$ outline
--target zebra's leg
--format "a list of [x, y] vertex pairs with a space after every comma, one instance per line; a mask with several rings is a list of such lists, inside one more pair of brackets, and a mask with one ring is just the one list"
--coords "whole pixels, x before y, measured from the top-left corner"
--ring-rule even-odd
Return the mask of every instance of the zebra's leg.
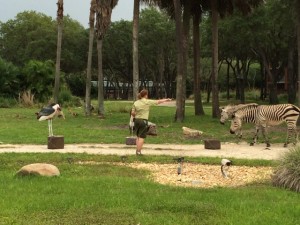
[[287, 136], [286, 143], [285, 141], [284, 147], [287, 147], [290, 142], [292, 134], [294, 139], [293, 145], [294, 144], [295, 146], [298, 140], [298, 136], [297, 132], [296, 125], [291, 125], [293, 126], [289, 126], [287, 132]]
[[263, 136], [267, 147], [270, 147], [269, 139], [267, 133], [266, 125], [262, 125], [262, 134]]
[[255, 129], [255, 134], [253, 138], [253, 140], [250, 144], [250, 146], [252, 146], [256, 143], [258, 138], [259, 128], [257, 125]]

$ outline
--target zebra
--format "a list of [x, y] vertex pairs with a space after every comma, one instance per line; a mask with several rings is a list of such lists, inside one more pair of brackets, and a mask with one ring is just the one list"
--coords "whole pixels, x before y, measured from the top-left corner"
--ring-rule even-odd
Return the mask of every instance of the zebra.
[[[244, 115], [248, 113], [246, 112], [251, 112], [255, 110], [257, 108], [258, 104], [254, 103], [247, 103], [249, 104], [230, 105], [228, 105], [224, 107], [220, 107], [221, 113], [220, 122], [223, 126], [227, 120], [232, 119], [233, 119], [235, 115]], [[244, 117], [241, 117], [241, 121], [236, 121], [239, 122], [254, 123], [254, 121], [249, 118], [253, 118], [248, 115]], [[233, 132], [240, 138], [242, 138], [242, 134], [241, 125], [240, 124], [239, 129], [237, 129]]]
[[250, 144], [252, 147], [256, 142], [258, 137], [258, 133], [261, 128], [261, 130], [267, 147], [270, 147], [270, 143], [267, 134], [267, 126], [273, 126], [278, 125], [286, 121], [287, 127], [287, 136], [285, 144], [284, 142], [284, 147], [287, 147], [290, 142], [291, 138], [293, 134], [295, 140], [294, 145], [298, 139], [298, 136], [296, 128], [296, 124], [300, 114], [300, 110], [297, 106], [290, 104], [279, 104], [277, 105], [261, 105], [256, 107], [256, 109], [248, 110], [238, 110], [235, 112], [233, 112], [230, 130], [230, 134], [240, 130], [242, 125], [242, 121], [250, 122], [251, 123], [255, 123], [255, 128], [256, 130], [254, 135], [253, 140]]

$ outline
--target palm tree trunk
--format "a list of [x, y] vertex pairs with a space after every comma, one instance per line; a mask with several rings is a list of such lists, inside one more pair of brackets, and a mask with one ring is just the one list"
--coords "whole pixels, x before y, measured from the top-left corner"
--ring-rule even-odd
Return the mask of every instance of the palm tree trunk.
[[216, 119], [219, 115], [219, 105], [218, 86], [218, 82], [217, 84], [218, 78], [218, 15], [217, 4], [217, 0], [212, 0], [212, 50], [212, 55], [213, 53], [212, 60], [212, 117]]
[[58, 103], [58, 99], [60, 82], [60, 71], [61, 53], [62, 40], [63, 22], [63, 0], [58, 0], [57, 5], [58, 8], [57, 13], [58, 32], [57, 41], [57, 51], [56, 58], [55, 77], [55, 81], [53, 97], [54, 97], [54, 102], [57, 103]]
[[92, 60], [93, 46], [94, 36], [94, 32], [95, 12], [96, 0], [91, 0], [90, 14], [89, 21], [90, 28], [89, 37], [89, 45], [88, 56], [87, 69], [86, 86], [85, 105], [85, 112], [86, 116], [90, 116], [91, 114], [91, 74]]
[[199, 29], [201, 14], [197, 13], [193, 16], [193, 42], [194, 62], [194, 101], [195, 115], [204, 115], [204, 109], [203, 109], [201, 92], [200, 83], [200, 34], [200, 29]]
[[101, 39], [97, 39], [97, 44], [98, 62], [98, 114], [100, 117], [104, 117], [104, 94], [103, 87], [104, 83], [103, 81], [104, 77], [103, 77], [102, 54], [102, 50], [103, 40]]
[[300, 106], [300, 1], [299, 0], [295, 1], [296, 5], [295, 9], [296, 7], [297, 19], [297, 47], [298, 57], [298, 61], [297, 59], [298, 63], [297, 62], [298, 66], [298, 106]]
[[136, 100], [137, 96], [137, 94], [139, 91], [139, 76], [138, 51], [138, 40], [139, 22], [139, 12], [140, 0], [134, 0], [134, 4], [133, 21], [133, 100]]
[[183, 101], [184, 97], [183, 88], [183, 82], [184, 70], [183, 65], [184, 61], [183, 56], [184, 58], [184, 50], [182, 41], [183, 37], [182, 32], [181, 13], [180, 0], [173, 0], [175, 12], [176, 33], [177, 56], [177, 75], [176, 82], [177, 80], [176, 87], [176, 108], [175, 121], [178, 122], [183, 122], [184, 116], [184, 106]]

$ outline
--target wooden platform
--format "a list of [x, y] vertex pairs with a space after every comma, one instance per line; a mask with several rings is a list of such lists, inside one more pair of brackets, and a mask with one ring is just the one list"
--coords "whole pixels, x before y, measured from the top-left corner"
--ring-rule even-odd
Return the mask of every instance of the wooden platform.
[[48, 139], [48, 149], [64, 149], [64, 136], [49, 136]]
[[125, 140], [126, 145], [136, 145], [136, 137], [126, 137], [126, 142]]
[[204, 145], [205, 149], [209, 149], [216, 150], [221, 149], [221, 144], [219, 140], [213, 139], [206, 139], [208, 140], [204, 140]]

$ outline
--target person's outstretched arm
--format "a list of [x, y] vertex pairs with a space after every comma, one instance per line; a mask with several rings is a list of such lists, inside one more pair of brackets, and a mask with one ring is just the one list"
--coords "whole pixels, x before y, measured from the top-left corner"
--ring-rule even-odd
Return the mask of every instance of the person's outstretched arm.
[[160, 104], [165, 102], [172, 101], [172, 99], [168, 98], [164, 98], [166, 99], [161, 99], [157, 100], [157, 103]]

